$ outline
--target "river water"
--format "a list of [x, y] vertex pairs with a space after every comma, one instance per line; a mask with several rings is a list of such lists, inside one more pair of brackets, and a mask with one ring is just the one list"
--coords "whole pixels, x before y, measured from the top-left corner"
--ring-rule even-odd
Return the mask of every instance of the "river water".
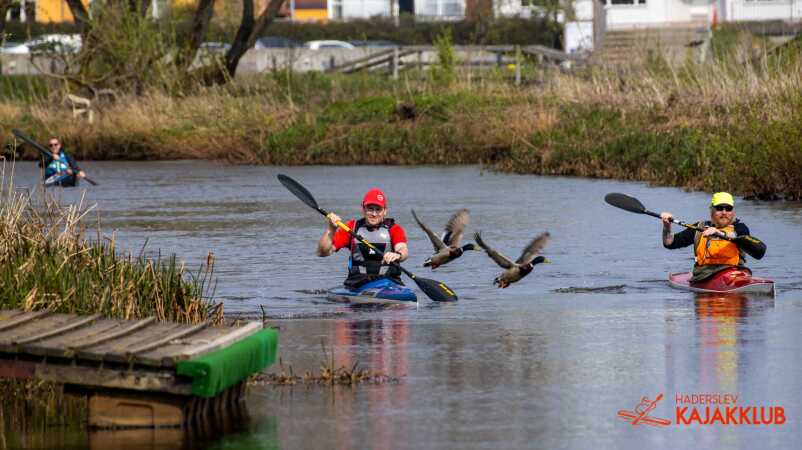
[[[249, 391], [247, 420], [239, 421], [232, 431], [201, 439], [159, 431], [141, 440], [118, 440], [120, 448], [271, 448], [550, 448], [796, 448], [802, 433], [802, 278], [802, 204], [738, 201], [737, 213], [769, 247], [766, 257], [749, 264], [756, 274], [773, 278], [778, 284], [778, 297], [705, 297], [669, 288], [666, 273], [687, 270], [692, 263], [691, 249], [669, 251], [661, 248], [659, 220], [610, 207], [602, 199], [607, 192], [622, 192], [639, 198], [650, 210], [669, 210], [686, 222], [705, 219], [709, 194], [605, 180], [499, 174], [470, 167], [242, 167], [210, 162], [86, 162], [85, 168], [101, 185], [87, 188], [84, 203], [97, 205], [104, 231], [115, 232], [119, 248], [150, 254], [175, 252], [194, 269], [213, 251], [216, 259], [217, 297], [230, 315], [260, 318], [264, 309], [269, 325], [280, 327], [280, 358], [297, 373], [317, 371], [328, 354], [340, 365], [362, 367], [398, 378], [398, 382], [345, 388], [255, 386]], [[313, 252], [324, 227], [323, 218], [291, 195], [275, 178], [283, 172], [303, 183], [323, 207], [348, 218], [358, 214], [362, 193], [379, 185], [389, 197], [390, 214], [407, 229], [411, 256], [405, 267], [416, 273], [446, 282], [461, 298], [456, 304], [433, 304], [421, 293], [418, 307], [374, 310], [353, 309], [326, 301], [321, 292], [342, 283], [347, 255], [318, 258]], [[433, 273], [420, 266], [432, 248], [408, 212], [412, 209], [437, 231], [455, 210], [464, 207], [472, 212], [468, 235], [481, 229], [486, 242], [514, 259], [533, 236], [547, 230], [553, 237], [543, 252], [551, 261], [508, 289], [496, 289], [491, 282], [500, 269], [484, 253], [472, 252]], [[782, 412], [784, 424], [686, 424], [694, 407], [704, 416], [706, 404], [687, 404], [694, 394], [711, 394], [732, 406]], [[75, 448], [107, 442], [108, 434], [52, 433], [46, 438], [26, 440], [52, 448]], [[618, 411], [634, 411], [644, 396], [653, 401], [661, 395], [648, 416], [673, 422], [667, 426], [625, 421]], [[31, 186], [39, 170], [28, 162], [16, 166], [16, 185]], [[84, 189], [54, 191], [66, 202], [78, 201]]]

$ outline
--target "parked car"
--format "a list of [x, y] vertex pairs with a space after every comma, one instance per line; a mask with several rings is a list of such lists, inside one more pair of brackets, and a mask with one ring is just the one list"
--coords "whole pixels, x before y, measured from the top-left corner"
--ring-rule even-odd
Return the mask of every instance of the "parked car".
[[0, 53], [5, 54], [25, 54], [29, 53], [29, 48], [20, 42], [5, 42], [0, 49]]
[[254, 48], [258, 49], [271, 48], [291, 48], [302, 47], [302, 45], [298, 42], [289, 38], [277, 36], [265, 36], [259, 38], [256, 40]]
[[336, 40], [312, 40], [314, 41], [309, 41], [304, 44], [304, 47], [310, 49], [315, 50], [331, 48], [348, 49], [353, 49], [356, 47], [348, 42]]
[[27, 41], [21, 44], [3, 46], [2, 52], [8, 54], [17, 54], [48, 53], [52, 52], [61, 53], [76, 53], [80, 50], [82, 43], [81, 36], [77, 34], [46, 34]]
[[225, 53], [231, 48], [231, 44], [220, 42], [204, 42], [200, 44], [199, 50], [204, 52], [213, 53]]
[[379, 47], [386, 48], [401, 47], [398, 43], [386, 40], [352, 40], [348, 42], [357, 47]]

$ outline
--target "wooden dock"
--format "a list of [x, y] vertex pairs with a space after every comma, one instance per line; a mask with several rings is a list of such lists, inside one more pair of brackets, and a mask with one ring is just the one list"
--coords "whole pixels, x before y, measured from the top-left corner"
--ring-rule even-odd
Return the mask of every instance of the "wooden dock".
[[33, 379], [62, 383], [69, 389], [89, 396], [89, 425], [97, 427], [178, 426], [223, 410], [229, 405], [240, 401], [245, 380], [274, 362], [277, 350], [278, 333], [273, 329], [263, 329], [261, 322], [250, 322], [240, 326], [220, 326], [207, 323], [192, 325], [156, 321], [154, 317], [132, 321], [107, 319], [98, 315], [86, 316], [52, 313], [45, 311], [0, 310], [0, 378]]

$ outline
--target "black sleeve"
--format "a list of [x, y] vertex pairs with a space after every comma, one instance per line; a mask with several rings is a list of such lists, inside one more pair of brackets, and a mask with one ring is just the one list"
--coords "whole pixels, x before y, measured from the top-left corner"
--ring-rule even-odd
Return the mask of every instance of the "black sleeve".
[[673, 238], [673, 242], [669, 245], [664, 245], [665, 248], [670, 249], [674, 249], [683, 248], [689, 246], [693, 244], [695, 240], [695, 230], [687, 228], [682, 231], [674, 234]]
[[734, 241], [742, 251], [756, 259], [762, 259], [766, 252], [767, 248], [765, 243], [750, 235], [750, 231], [746, 225], [740, 222], [736, 222], [734, 225], [735, 231], [738, 237]]
[[734, 223], [734, 229], [737, 236], [746, 236], [750, 235], [750, 231], [749, 228], [742, 222], [738, 221]]

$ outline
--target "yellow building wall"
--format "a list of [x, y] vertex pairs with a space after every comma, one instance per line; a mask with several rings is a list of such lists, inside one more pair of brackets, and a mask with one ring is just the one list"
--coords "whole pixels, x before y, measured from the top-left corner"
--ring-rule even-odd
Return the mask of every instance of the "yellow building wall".
[[[52, 23], [73, 22], [73, 17], [65, 0], [36, 0], [36, 22]], [[295, 21], [311, 21], [326, 22], [328, 19], [328, 11], [325, 9], [295, 9]], [[172, 0], [172, 5], [177, 6], [196, 5], [198, 0]], [[268, 0], [255, 0], [255, 9], [258, 13], [266, 5]], [[225, 7], [224, 2], [216, 2], [216, 8], [220, 9]], [[87, 8], [91, 0], [81, 0]]]
[[[56, 23], [67, 22], [71, 22], [74, 20], [69, 8], [65, 0], [36, 0], [36, 21], [45, 23], [52, 22]], [[89, 0], [82, 0], [83, 4], [88, 7]]]
[[294, 14], [294, 20], [300, 22], [328, 22], [328, 9], [295, 9]]
[[[185, 6], [189, 5], [193, 6], [198, 4], [198, 0], [172, 0], [171, 4], [175, 6]], [[268, 0], [254, 0], [254, 8], [257, 12], [264, 8]], [[217, 11], [225, 7], [225, 0], [216, 2], [215, 7]], [[238, 3], [237, 6], [241, 6]]]

